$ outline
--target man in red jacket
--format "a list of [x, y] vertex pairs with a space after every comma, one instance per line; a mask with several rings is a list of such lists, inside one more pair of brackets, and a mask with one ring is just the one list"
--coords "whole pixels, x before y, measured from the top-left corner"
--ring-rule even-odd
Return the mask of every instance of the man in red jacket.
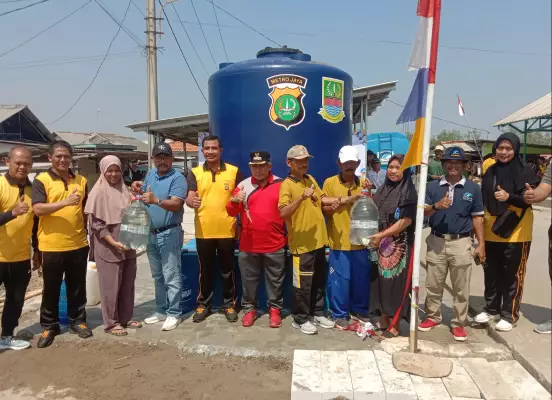
[[283, 293], [285, 273], [285, 250], [286, 240], [284, 222], [280, 216], [278, 206], [280, 185], [282, 180], [271, 173], [272, 167], [270, 153], [263, 151], [250, 153], [250, 166], [253, 176], [240, 182], [233, 192], [233, 197], [227, 205], [227, 211], [230, 216], [240, 215], [241, 227], [241, 235], [239, 243], [239, 262], [243, 287], [242, 306], [245, 314], [242, 320], [242, 325], [247, 328], [253, 325], [257, 316], [256, 311], [257, 304], [256, 297], [262, 269], [264, 271], [269, 310], [270, 328], [277, 328], [281, 326], [281, 311], [283, 304]]

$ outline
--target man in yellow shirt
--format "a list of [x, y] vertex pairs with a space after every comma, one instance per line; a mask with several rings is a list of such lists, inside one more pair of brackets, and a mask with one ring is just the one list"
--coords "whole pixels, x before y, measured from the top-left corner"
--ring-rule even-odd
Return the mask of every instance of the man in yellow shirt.
[[[5, 175], [0, 177], [0, 285], [4, 284], [6, 293], [1, 325], [0, 350], [21, 350], [30, 347], [29, 342], [14, 338], [14, 332], [22, 312], [26, 292], [31, 276], [31, 237], [33, 233], [33, 214], [30, 208], [31, 192], [31, 184], [28, 178], [32, 165], [32, 156], [30, 151], [24, 147], [14, 147], [9, 152], [7, 161], [8, 171]], [[33, 237], [33, 248], [36, 244], [36, 239]]]
[[292, 326], [305, 334], [317, 334], [317, 329], [314, 324], [330, 329], [336, 325], [324, 316], [324, 300], [326, 280], [325, 246], [327, 242], [327, 235], [324, 217], [322, 213], [322, 200], [325, 195], [320, 189], [314, 178], [307, 174], [310, 155], [305, 147], [301, 145], [297, 145], [288, 150], [287, 157], [287, 164], [290, 169], [290, 173], [280, 186], [279, 202], [278, 207], [282, 218], [286, 221], [289, 247], [292, 256], [293, 276], [293, 299], [291, 311], [294, 319]]
[[361, 195], [363, 182], [355, 175], [355, 171], [360, 163], [357, 150], [352, 146], [348, 145], [341, 148], [337, 163], [340, 170], [339, 174], [326, 179], [323, 186], [323, 192], [328, 196], [324, 198], [323, 210], [327, 218], [327, 223], [330, 249], [329, 262], [330, 270], [328, 278], [328, 295], [330, 310], [335, 321], [337, 329], [345, 329], [349, 324], [349, 315], [358, 320], [367, 321], [369, 309], [371, 265], [368, 249], [360, 245], [354, 245], [350, 243], [350, 212], [353, 204]]
[[200, 268], [198, 306], [192, 320], [197, 323], [204, 321], [210, 313], [214, 290], [214, 284], [217, 256], [219, 261], [222, 284], [223, 309], [228, 322], [236, 322], [239, 318], [234, 306], [236, 301], [234, 264], [235, 252], [235, 232], [236, 218], [228, 215], [226, 208], [227, 203], [231, 200], [234, 189], [243, 180], [243, 176], [238, 167], [222, 161], [221, 156], [223, 149], [219, 137], [212, 135], [206, 137], [202, 143], [202, 151], [206, 161], [203, 165], [194, 168], [187, 178], [188, 182], [188, 194], [186, 200], [188, 206], [195, 209], [195, 225], [196, 245]]
[[89, 338], [93, 334], [86, 324], [86, 278], [88, 255], [89, 251], [84, 210], [88, 191], [86, 179], [70, 169], [73, 151], [69, 143], [62, 141], [56, 141], [50, 145], [48, 156], [52, 166], [48, 171], [40, 174], [33, 180], [32, 195], [33, 212], [39, 219], [38, 233], [39, 249], [43, 255], [43, 276], [44, 284], [42, 302], [40, 310], [40, 323], [44, 330], [37, 344], [39, 348], [47, 347], [53, 343], [55, 336], [60, 333], [58, 304], [62, 282], [65, 278], [67, 292], [68, 314], [71, 332], [82, 338]]

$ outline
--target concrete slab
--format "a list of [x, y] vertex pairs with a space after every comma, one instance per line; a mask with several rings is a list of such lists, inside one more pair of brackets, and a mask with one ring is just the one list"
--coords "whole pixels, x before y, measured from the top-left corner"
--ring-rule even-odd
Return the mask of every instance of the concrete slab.
[[453, 358], [453, 369], [451, 373], [448, 377], [442, 378], [442, 381], [451, 397], [468, 398], [481, 398], [479, 389], [459, 360]]
[[461, 359], [461, 363], [479, 388], [483, 398], [487, 400], [518, 400], [514, 393], [513, 388], [503, 380], [499, 373], [493, 368], [487, 360], [480, 358], [467, 358]]
[[347, 354], [354, 395], [354, 400], [385, 400], [386, 396], [384, 387], [374, 355], [373, 351], [347, 351]]
[[320, 351], [304, 350], [294, 350], [291, 392], [291, 400], [322, 400], [322, 374], [321, 361], [322, 355]]
[[439, 378], [427, 378], [419, 376], [411, 375], [411, 379], [412, 381], [419, 400], [450, 400], [450, 396], [441, 379]]
[[394, 368], [392, 361], [392, 356], [384, 351], [379, 350], [375, 350], [374, 353], [386, 393], [386, 400], [417, 400], [417, 396], [410, 376], [406, 373], [398, 371]]
[[347, 355], [347, 351], [321, 351], [321, 360], [322, 396], [323, 400], [329, 400], [337, 398], [344, 400], [353, 400], [353, 389]]
[[502, 361], [490, 363], [500, 375], [513, 389], [518, 399], [523, 400], [543, 400], [552, 398], [542, 385], [538, 382], [516, 361]]

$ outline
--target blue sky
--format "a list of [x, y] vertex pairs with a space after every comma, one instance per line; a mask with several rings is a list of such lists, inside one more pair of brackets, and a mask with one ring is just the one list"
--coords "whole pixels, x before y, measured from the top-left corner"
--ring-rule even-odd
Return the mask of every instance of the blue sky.
[[[457, 113], [456, 93], [461, 97], [472, 126], [491, 131], [490, 139], [496, 137], [497, 131], [491, 127], [493, 123], [551, 90], [551, 0], [443, 0], [441, 34], [434, 115], [460, 124], [465, 122]], [[277, 2], [262, 0], [215, 0], [219, 5], [279, 43], [298, 48], [312, 55], [313, 60], [327, 62], [350, 73], [359, 86], [395, 80], [400, 81], [389, 99], [401, 104], [405, 103], [416, 74], [407, 70], [407, 64], [418, 23], [415, 0], [348, 0], [339, 2], [326, 0], [281, 0]], [[43, 122], [51, 122], [65, 112], [90, 82], [117, 27], [93, 0], [82, 10], [28, 44], [0, 59], [0, 104], [20, 103], [28, 105]], [[98, 131], [130, 134], [125, 125], [146, 120], [146, 62], [135, 42], [122, 31], [111, 49], [112, 56], [107, 59], [95, 83], [72, 112], [60, 121], [48, 127], [52, 130], [93, 131], [97, 108], [101, 110]], [[165, 118], [207, 112], [207, 106], [196, 88], [166, 23], [160, 44], [164, 49], [158, 60], [159, 86], [159, 118]], [[88, 0], [52, 0], [26, 10], [0, 17], [0, 54], [30, 37], [86, 2]], [[253, 58], [258, 50], [273, 44], [219, 10], [218, 16], [230, 61], [238, 61]], [[216, 71], [189, 0], [178, 0], [176, 7], [188, 30], [209, 73]], [[193, 0], [216, 62], [226, 61], [212, 7], [206, 0]], [[207, 77], [170, 5], [166, 10], [184, 51], [201, 86], [207, 94]], [[394, 125], [401, 108], [387, 101], [369, 121], [369, 132], [402, 131], [404, 127]], [[132, 5], [124, 25], [141, 40], [145, 41], [143, 15]], [[102, 0], [120, 20], [128, 4], [127, 0]], [[0, 13], [33, 2], [29, 0], [11, 3], [0, 0]], [[454, 125], [434, 120], [432, 131], [455, 129]], [[486, 49], [493, 51], [470, 51], [451, 47]], [[140, 8], [145, 9], [145, 0], [134, 0]]]

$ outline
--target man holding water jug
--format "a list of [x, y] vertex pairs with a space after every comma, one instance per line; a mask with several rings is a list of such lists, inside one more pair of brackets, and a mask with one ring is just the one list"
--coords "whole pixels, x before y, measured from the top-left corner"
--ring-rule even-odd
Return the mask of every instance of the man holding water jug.
[[187, 183], [183, 175], [172, 167], [173, 159], [172, 149], [168, 143], [160, 142], [153, 147], [152, 156], [155, 167], [147, 173], [144, 183], [137, 181], [132, 183], [132, 192], [137, 193], [142, 192], [142, 200], [146, 204], [151, 221], [147, 252], [151, 270], [155, 285], [155, 292], [156, 312], [143, 321], [147, 324], [154, 324], [164, 321], [162, 331], [169, 331], [175, 329], [181, 321], [181, 251], [183, 240], [182, 223], [184, 210], [183, 206], [187, 193]]

